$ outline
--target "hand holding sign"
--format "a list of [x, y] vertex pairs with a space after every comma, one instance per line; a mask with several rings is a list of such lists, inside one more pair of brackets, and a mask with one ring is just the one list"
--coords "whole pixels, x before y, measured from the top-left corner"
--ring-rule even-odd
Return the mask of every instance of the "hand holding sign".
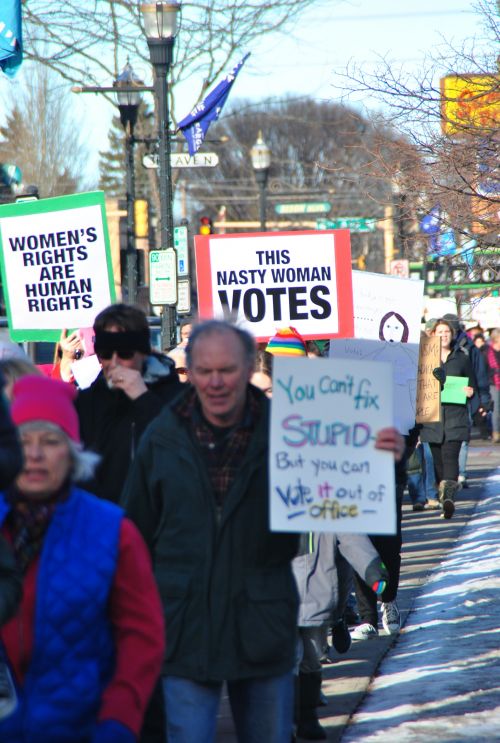
[[382, 450], [393, 452], [395, 461], [400, 461], [404, 453], [405, 447], [405, 442], [403, 437], [396, 428], [391, 427], [381, 429], [377, 432], [375, 442], [375, 448]]

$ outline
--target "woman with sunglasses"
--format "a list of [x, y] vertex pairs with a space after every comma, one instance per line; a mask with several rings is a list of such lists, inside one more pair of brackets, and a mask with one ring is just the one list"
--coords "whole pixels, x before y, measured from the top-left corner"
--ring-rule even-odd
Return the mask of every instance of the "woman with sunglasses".
[[134, 457], [141, 436], [145, 429], [161, 410], [181, 389], [174, 363], [164, 355], [153, 353], [151, 349], [149, 328], [145, 314], [138, 308], [122, 304], [113, 304], [99, 313], [94, 322], [94, 349], [103, 369], [89, 388], [80, 391], [76, 402], [82, 438], [85, 447], [101, 455], [101, 462], [92, 481], [85, 484], [87, 489], [104, 498], [118, 502], [131, 463]]

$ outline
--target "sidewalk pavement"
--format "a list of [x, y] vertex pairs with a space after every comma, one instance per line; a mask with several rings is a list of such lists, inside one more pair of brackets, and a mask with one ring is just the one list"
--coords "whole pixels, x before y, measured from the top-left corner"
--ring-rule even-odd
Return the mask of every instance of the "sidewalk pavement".
[[[403, 556], [398, 600], [403, 628], [398, 636], [389, 636], [380, 628], [378, 638], [354, 642], [347, 654], [334, 663], [323, 667], [323, 688], [329, 704], [318, 710], [328, 741], [346, 743], [433, 743], [437, 740], [452, 743], [464, 740], [475, 743], [500, 743], [500, 544], [498, 526], [500, 519], [500, 447], [473, 440], [469, 449], [468, 470], [469, 487], [459, 491], [455, 516], [449, 521], [442, 520], [436, 511], [413, 512], [407, 495], [403, 507]], [[220, 711], [217, 742], [229, 743], [236, 740], [226, 699]]]

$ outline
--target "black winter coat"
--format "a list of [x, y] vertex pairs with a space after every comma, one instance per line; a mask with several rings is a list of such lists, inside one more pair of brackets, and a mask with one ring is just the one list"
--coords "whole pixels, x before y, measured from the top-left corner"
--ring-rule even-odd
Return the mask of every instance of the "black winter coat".
[[[420, 434], [421, 441], [431, 443], [442, 443], [445, 438], [449, 441], [470, 441], [470, 414], [468, 404], [441, 404], [441, 422], [423, 424]], [[470, 358], [467, 354], [455, 345], [450, 352], [446, 361], [442, 366], [447, 376], [453, 376], [468, 377], [469, 385], [473, 387], [476, 395], [478, 391], [476, 379]]]
[[109, 389], [102, 371], [90, 387], [79, 392], [76, 404], [80, 425], [81, 438], [85, 448], [98, 453], [102, 458], [93, 479], [82, 484], [85, 489], [105, 499], [118, 502], [131, 464], [135, 456], [139, 441], [146, 428], [165, 406], [182, 390], [183, 386], [179, 381], [173, 362], [165, 356], [149, 356], [146, 362], [146, 367], [143, 377], [149, 390], [133, 401], [122, 391]]
[[[3, 393], [4, 379], [0, 373], [0, 491], [8, 487], [22, 468], [22, 448], [14, 425], [11, 419]], [[1, 534], [0, 537], [0, 626], [10, 618], [14, 612], [22, 595], [22, 577], [18, 570], [11, 549]]]
[[21, 444], [15, 427], [10, 415], [6, 400], [3, 393], [4, 379], [0, 372], [0, 489], [4, 489], [8, 487], [15, 478], [22, 468], [23, 460]]
[[298, 548], [298, 534], [271, 532], [269, 526], [269, 485], [268, 474], [269, 402], [259, 390], [251, 388], [259, 401], [260, 411], [247, 450], [225, 497], [220, 516], [204, 458], [198, 443], [173, 406], [165, 407], [143, 438], [124, 491], [123, 504], [128, 515], [137, 525], [153, 556], [153, 565], [165, 612], [167, 647], [163, 673], [201, 682], [258, 678], [282, 674], [291, 670], [295, 663], [298, 595], [290, 564]]

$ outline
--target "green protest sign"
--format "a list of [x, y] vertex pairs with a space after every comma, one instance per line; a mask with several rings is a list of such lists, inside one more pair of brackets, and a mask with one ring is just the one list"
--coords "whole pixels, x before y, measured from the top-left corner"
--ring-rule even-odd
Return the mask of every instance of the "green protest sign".
[[58, 341], [62, 328], [91, 327], [97, 313], [115, 300], [109, 241], [103, 192], [91, 192], [0, 206], [0, 264], [10, 335], [13, 341]]
[[467, 377], [455, 376], [451, 375], [446, 377], [446, 381], [441, 394], [441, 402], [443, 403], [466, 404], [467, 398], [463, 387], [469, 386], [469, 381]]

